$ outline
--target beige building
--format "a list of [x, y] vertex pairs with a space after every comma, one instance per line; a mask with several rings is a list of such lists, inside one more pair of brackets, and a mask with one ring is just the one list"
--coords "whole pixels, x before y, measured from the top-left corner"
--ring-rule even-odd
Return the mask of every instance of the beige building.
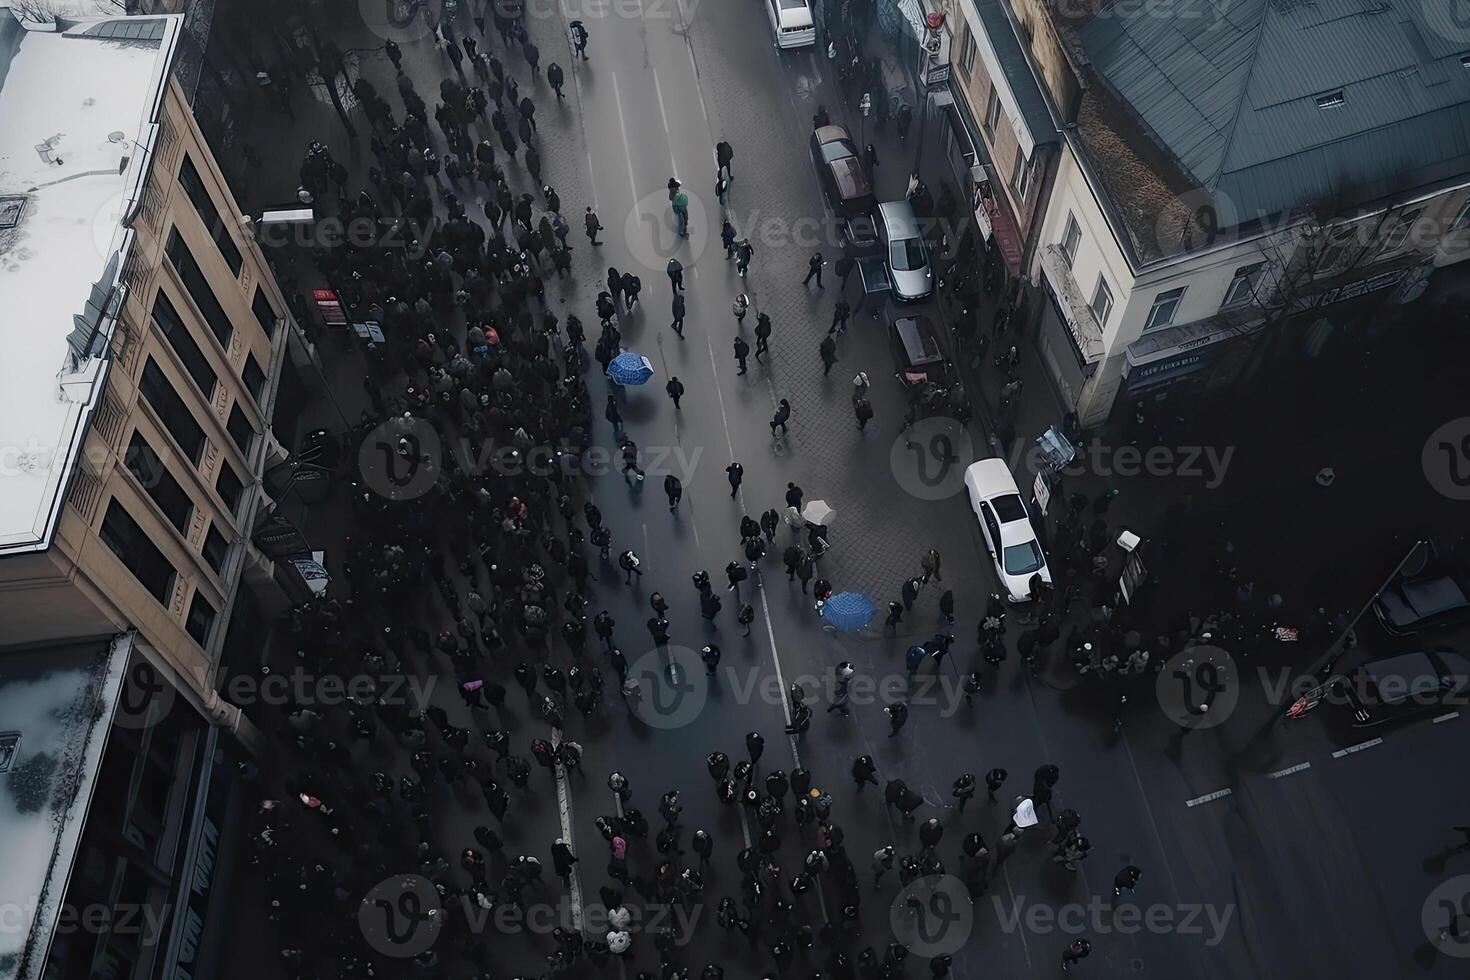
[[268, 504], [259, 482], [270, 451], [269, 427], [283, 360], [300, 335], [258, 246], [242, 229], [238, 209], [171, 73], [182, 19], [130, 16], [77, 25], [23, 24], [0, 9], [0, 309], [7, 310], [6, 356], [0, 373], [0, 648], [136, 631], [137, 645], [207, 717], [229, 729], [242, 724], [238, 709], [220, 700], [213, 689], [225, 627], [243, 579], [262, 583], [269, 608], [274, 569], [248, 542], [257, 517]]

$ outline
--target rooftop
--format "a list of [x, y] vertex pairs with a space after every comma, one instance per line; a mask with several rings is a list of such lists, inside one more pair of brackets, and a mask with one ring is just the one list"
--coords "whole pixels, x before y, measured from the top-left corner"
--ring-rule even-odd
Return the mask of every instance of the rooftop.
[[93, 405], [100, 394], [112, 324], [104, 308], [115, 309], [117, 279], [133, 238], [121, 222], [143, 183], [177, 28], [176, 18], [114, 18], [82, 24], [23, 24], [0, 4], [0, 312], [0, 337], [6, 357], [0, 364], [0, 553], [46, 547]]
[[[1186, 223], [1199, 204], [1212, 199], [1222, 228], [1327, 206], [1334, 210], [1380, 200], [1399, 190], [1428, 187], [1470, 172], [1470, 72], [1462, 59], [1470, 52], [1470, 35], [1455, 21], [1454, 0], [1239, 0], [1226, 4], [1184, 0], [1168, 14], [1151, 4], [1113, 3], [1071, 35], [1085, 57], [1088, 90], [1079, 115], [1079, 133], [1124, 221], [1136, 253], [1146, 261], [1182, 250], [1172, 220], [1159, 218], [1162, 198], [1185, 195], [1184, 206], [1172, 205]], [[1112, 137], [1121, 129], [1138, 132], [1131, 149]], [[1136, 180], [1128, 176], [1139, 164], [1155, 176]]]
[[129, 636], [120, 637], [65, 646], [0, 653], [0, 826], [0, 907], [7, 910], [6, 928], [0, 929], [0, 979], [27, 980], [40, 977], [62, 906], [131, 649]]

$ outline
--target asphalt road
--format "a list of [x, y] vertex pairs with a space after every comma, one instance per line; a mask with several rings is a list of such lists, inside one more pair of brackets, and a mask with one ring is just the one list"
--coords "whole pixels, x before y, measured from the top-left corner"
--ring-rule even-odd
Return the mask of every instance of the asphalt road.
[[[659, 369], [653, 383], [622, 395], [621, 410], [650, 475], [640, 488], [613, 472], [588, 472], [589, 484], [614, 533], [613, 550], [636, 549], [647, 574], [632, 588], [611, 564], [599, 570], [591, 605], [617, 618], [617, 640], [651, 691], [635, 713], [613, 699], [600, 718], [570, 720], [568, 735], [585, 746], [584, 772], [571, 775], [518, 807], [508, 845], [540, 853], [568, 830], [582, 859], [567, 914], [592, 929], [607, 850], [592, 821], [617, 806], [603, 779], [614, 769], [628, 776], [638, 805], [656, 826], [659, 794], [679, 788], [686, 827], [710, 830], [717, 843], [692, 941], [678, 956], [695, 970], [716, 961], [734, 976], [763, 976], [773, 961], [714, 927], [714, 905], [739, 886], [732, 859], [752, 831], [741, 814], [718, 804], [703, 761], [713, 748], [740, 759], [746, 731], [765, 735], [761, 771], [804, 765], [835, 799], [834, 814], [860, 871], [880, 843], [917, 850], [915, 830], [892, 817], [873, 788], [857, 793], [847, 773], [856, 754], [873, 754], [882, 779], [903, 776], [947, 826], [943, 853], [952, 868], [962, 834], [978, 829], [992, 845], [1037, 765], [1061, 767], [1055, 806], [1077, 808], [1094, 851], [1075, 876], [1051, 863], [1044, 828], [1033, 832], [974, 908], [973, 926], [946, 934], [959, 978], [1048, 974], [1076, 934], [1094, 945], [1084, 971], [1097, 976], [1217, 977], [1454, 975], [1460, 962], [1429, 947], [1419, 912], [1459, 857], [1437, 870], [1422, 865], [1466, 811], [1466, 793], [1447, 770], [1464, 718], [1419, 725], [1349, 754], [1312, 719], [1278, 738], [1270, 771], [1244, 770], [1229, 759], [1264, 710], [1256, 678], [1245, 684], [1238, 719], [1182, 738], [1149, 696], [1136, 698], [1122, 734], [1112, 732], [1113, 702], [1063, 670], [1030, 676], [1013, 656], [970, 705], [959, 694], [958, 672], [978, 668], [974, 625], [993, 580], [963, 495], [933, 491], [937, 462], [907, 449], [897, 431], [903, 407], [879, 322], [862, 318], [842, 341], [839, 365], [824, 379], [816, 350], [839, 290], [830, 265], [825, 291], [799, 285], [827, 218], [806, 149], [812, 111], [822, 101], [841, 119], [840, 100], [818, 51], [776, 52], [760, 0], [636, 2], [583, 6], [571, 0], [560, 9], [533, 5], [528, 25], [546, 61], [568, 66], [567, 101], [557, 106], [543, 80], [535, 88], [546, 180], [557, 188], [574, 226], [574, 279], [550, 285], [551, 307], [595, 323], [592, 304], [607, 264], [638, 272], [645, 286], [639, 311], [622, 319], [625, 347], [647, 354]], [[778, 548], [741, 592], [757, 610], [750, 637], [741, 637], [732, 593], [712, 628], [700, 618], [690, 575], [705, 568], [717, 583], [738, 552], [738, 518], [781, 504], [787, 480], [839, 511], [819, 573], [884, 605], [932, 545], [944, 555], [943, 585], [929, 585], [898, 637], [826, 632], [797, 584], [782, 580]], [[902, 651], [935, 631], [937, 591], [953, 587], [960, 612], [955, 653], [945, 673], [916, 687], [910, 723], [891, 739], [881, 707], [907, 690]], [[712, 145], [723, 137], [735, 146], [731, 215], [757, 247], [749, 281], [742, 284], [718, 243]], [[736, 375], [730, 302], [745, 290], [755, 306], [775, 321], [771, 357]], [[958, 815], [948, 793], [955, 776], [999, 766], [1012, 772], [999, 806], [978, 800]], [[875, 695], [854, 698], [850, 718], [823, 711], [832, 665], [851, 659]], [[1145, 870], [1132, 902], [1151, 915], [1139, 926], [1110, 908], [1112, 874], [1129, 862]], [[864, 894], [862, 943], [885, 947], [896, 886]], [[486, 955], [504, 968], [531, 968], [550, 939], [487, 938]], [[433, 92], [449, 63], [425, 40], [403, 46], [420, 92]], [[444, 798], [450, 814], [441, 844], [450, 855], [470, 842], [478, 800]], [[668, 327], [671, 287], [662, 270], [670, 254], [684, 264], [688, 311], [684, 340]], [[783, 691], [801, 681], [818, 709], [811, 733], [790, 739]], [[664, 182], [676, 173], [693, 199], [690, 239], [672, 237]], [[861, 368], [871, 375], [877, 420], [860, 434], [849, 411], [850, 376]], [[655, 650], [643, 625], [654, 589], [668, 597], [675, 648]], [[901, 196], [908, 148], [881, 141], [880, 189]], [[564, 26], [579, 16], [592, 33], [589, 62], [573, 62]], [[591, 202], [606, 225], [601, 249], [589, 247], [574, 215]], [[707, 680], [688, 653], [709, 641], [723, 648], [722, 668]], [[986, 452], [986, 433], [949, 431], [963, 463]], [[789, 433], [773, 440], [767, 424], [779, 398], [794, 406]], [[684, 480], [684, 501], [672, 515], [660, 490], [664, 471]], [[799, 903], [799, 916], [818, 923], [835, 911], [825, 894]], [[385, 93], [393, 89], [386, 59], [366, 59], [362, 69]], [[661, 391], [667, 374], [680, 376], [688, 391], [678, 413]], [[734, 458], [746, 468], [742, 492], [732, 499], [723, 469]], [[634, 872], [652, 873], [652, 843], [633, 847]], [[634, 943], [637, 969], [657, 966], [650, 938]], [[451, 691], [434, 697], [461, 724], [469, 717]], [[782, 863], [794, 871], [807, 847], [789, 840]], [[526, 87], [534, 84], [519, 57], [504, 59]], [[525, 740], [539, 724], [500, 718]], [[598, 444], [614, 448], [610, 427], [598, 422]]]

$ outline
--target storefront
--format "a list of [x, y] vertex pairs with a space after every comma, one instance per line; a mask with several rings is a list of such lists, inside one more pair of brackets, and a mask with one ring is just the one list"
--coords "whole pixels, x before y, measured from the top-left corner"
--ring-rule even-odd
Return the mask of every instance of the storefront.
[[1122, 395], [1127, 401], [1153, 394], [1187, 378], [1195, 382], [1203, 382], [1235, 341], [1257, 331], [1264, 321], [1261, 312], [1252, 306], [1237, 312], [1229, 312], [1205, 319], [1153, 331], [1128, 346], [1125, 352]]

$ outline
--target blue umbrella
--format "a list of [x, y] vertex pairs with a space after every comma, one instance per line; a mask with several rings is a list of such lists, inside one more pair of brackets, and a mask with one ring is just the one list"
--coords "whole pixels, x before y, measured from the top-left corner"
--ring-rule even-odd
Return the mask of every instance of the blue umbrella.
[[877, 613], [877, 607], [866, 595], [853, 592], [844, 592], [830, 597], [822, 606], [821, 617], [834, 628], [846, 632], [856, 631], [867, 625]]
[[612, 359], [607, 370], [607, 376], [614, 382], [620, 385], [643, 385], [654, 375], [653, 365], [647, 357], [633, 352], [623, 352]]

